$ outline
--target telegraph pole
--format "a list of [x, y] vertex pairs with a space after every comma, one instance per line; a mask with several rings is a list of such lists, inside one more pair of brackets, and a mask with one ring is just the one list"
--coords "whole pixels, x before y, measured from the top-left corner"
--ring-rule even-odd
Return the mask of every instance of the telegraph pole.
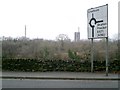
[[26, 24], [25, 26], [25, 39], [26, 37]]

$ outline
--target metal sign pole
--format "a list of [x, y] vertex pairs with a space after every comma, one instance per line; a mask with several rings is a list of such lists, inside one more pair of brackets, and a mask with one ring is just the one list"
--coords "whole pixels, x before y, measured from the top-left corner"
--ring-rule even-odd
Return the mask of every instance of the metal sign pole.
[[94, 50], [93, 49], [93, 37], [91, 40], [91, 72], [93, 72], [93, 58], [94, 60], [93, 56], [94, 58], [93, 54]]
[[106, 39], [106, 76], [108, 76], [108, 36]]
[[[106, 41], [106, 76], [108, 76], [108, 30], [107, 30], [107, 34]], [[108, 4], [106, 4], [107, 6], [107, 23], [108, 21]], [[107, 24], [107, 29], [108, 29], [108, 22]]]

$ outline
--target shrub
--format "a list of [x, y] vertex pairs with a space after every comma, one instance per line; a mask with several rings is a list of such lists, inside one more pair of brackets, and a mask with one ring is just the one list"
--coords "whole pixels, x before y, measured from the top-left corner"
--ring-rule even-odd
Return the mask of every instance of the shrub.
[[[30, 71], [34, 72], [38, 71], [42, 72], [51, 71], [63, 71], [78, 72], [90, 72], [91, 65], [90, 61], [86, 61], [82, 62], [77, 60], [50, 60], [46, 59], [48, 60], [38, 59], [5, 59], [5, 57], [2, 61], [2, 68], [3, 70], [16, 71]], [[117, 72], [120, 71], [120, 60], [115, 60], [110, 62], [109, 63], [109, 71], [111, 72], [115, 71], [113, 72]], [[105, 61], [94, 61], [94, 70], [97, 71], [105, 71]]]

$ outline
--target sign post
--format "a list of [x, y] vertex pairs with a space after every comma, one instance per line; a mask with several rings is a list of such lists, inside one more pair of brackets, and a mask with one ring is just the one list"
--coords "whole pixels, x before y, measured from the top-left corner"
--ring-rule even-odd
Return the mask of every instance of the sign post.
[[92, 42], [91, 46], [92, 44], [91, 49], [91, 72], [93, 72], [93, 62], [94, 58], [93, 57], [94, 55], [93, 50], [94, 52], [93, 45], [93, 39], [104, 38], [106, 38], [106, 76], [108, 76], [108, 4], [105, 5], [93, 8], [87, 10], [87, 23], [88, 35], [88, 39], [91, 39], [91, 44]]
[[93, 68], [94, 64], [93, 66], [94, 56], [94, 52], [93, 41], [93, 37], [91, 40], [91, 72], [93, 72]]
[[118, 3], [118, 58], [120, 58], [120, 0]]
[[106, 38], [106, 76], [108, 76], [108, 38]]

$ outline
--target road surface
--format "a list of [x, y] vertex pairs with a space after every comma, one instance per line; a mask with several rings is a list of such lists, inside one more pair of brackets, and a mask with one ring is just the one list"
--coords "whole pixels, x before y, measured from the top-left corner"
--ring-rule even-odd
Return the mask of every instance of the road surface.
[[24, 80], [16, 79], [6, 79], [2, 80], [2, 87], [5, 88], [118, 88], [118, 82], [117, 80], [113, 81], [115, 80], [37, 80], [31, 79], [33, 80], [29, 79], [22, 79]]

